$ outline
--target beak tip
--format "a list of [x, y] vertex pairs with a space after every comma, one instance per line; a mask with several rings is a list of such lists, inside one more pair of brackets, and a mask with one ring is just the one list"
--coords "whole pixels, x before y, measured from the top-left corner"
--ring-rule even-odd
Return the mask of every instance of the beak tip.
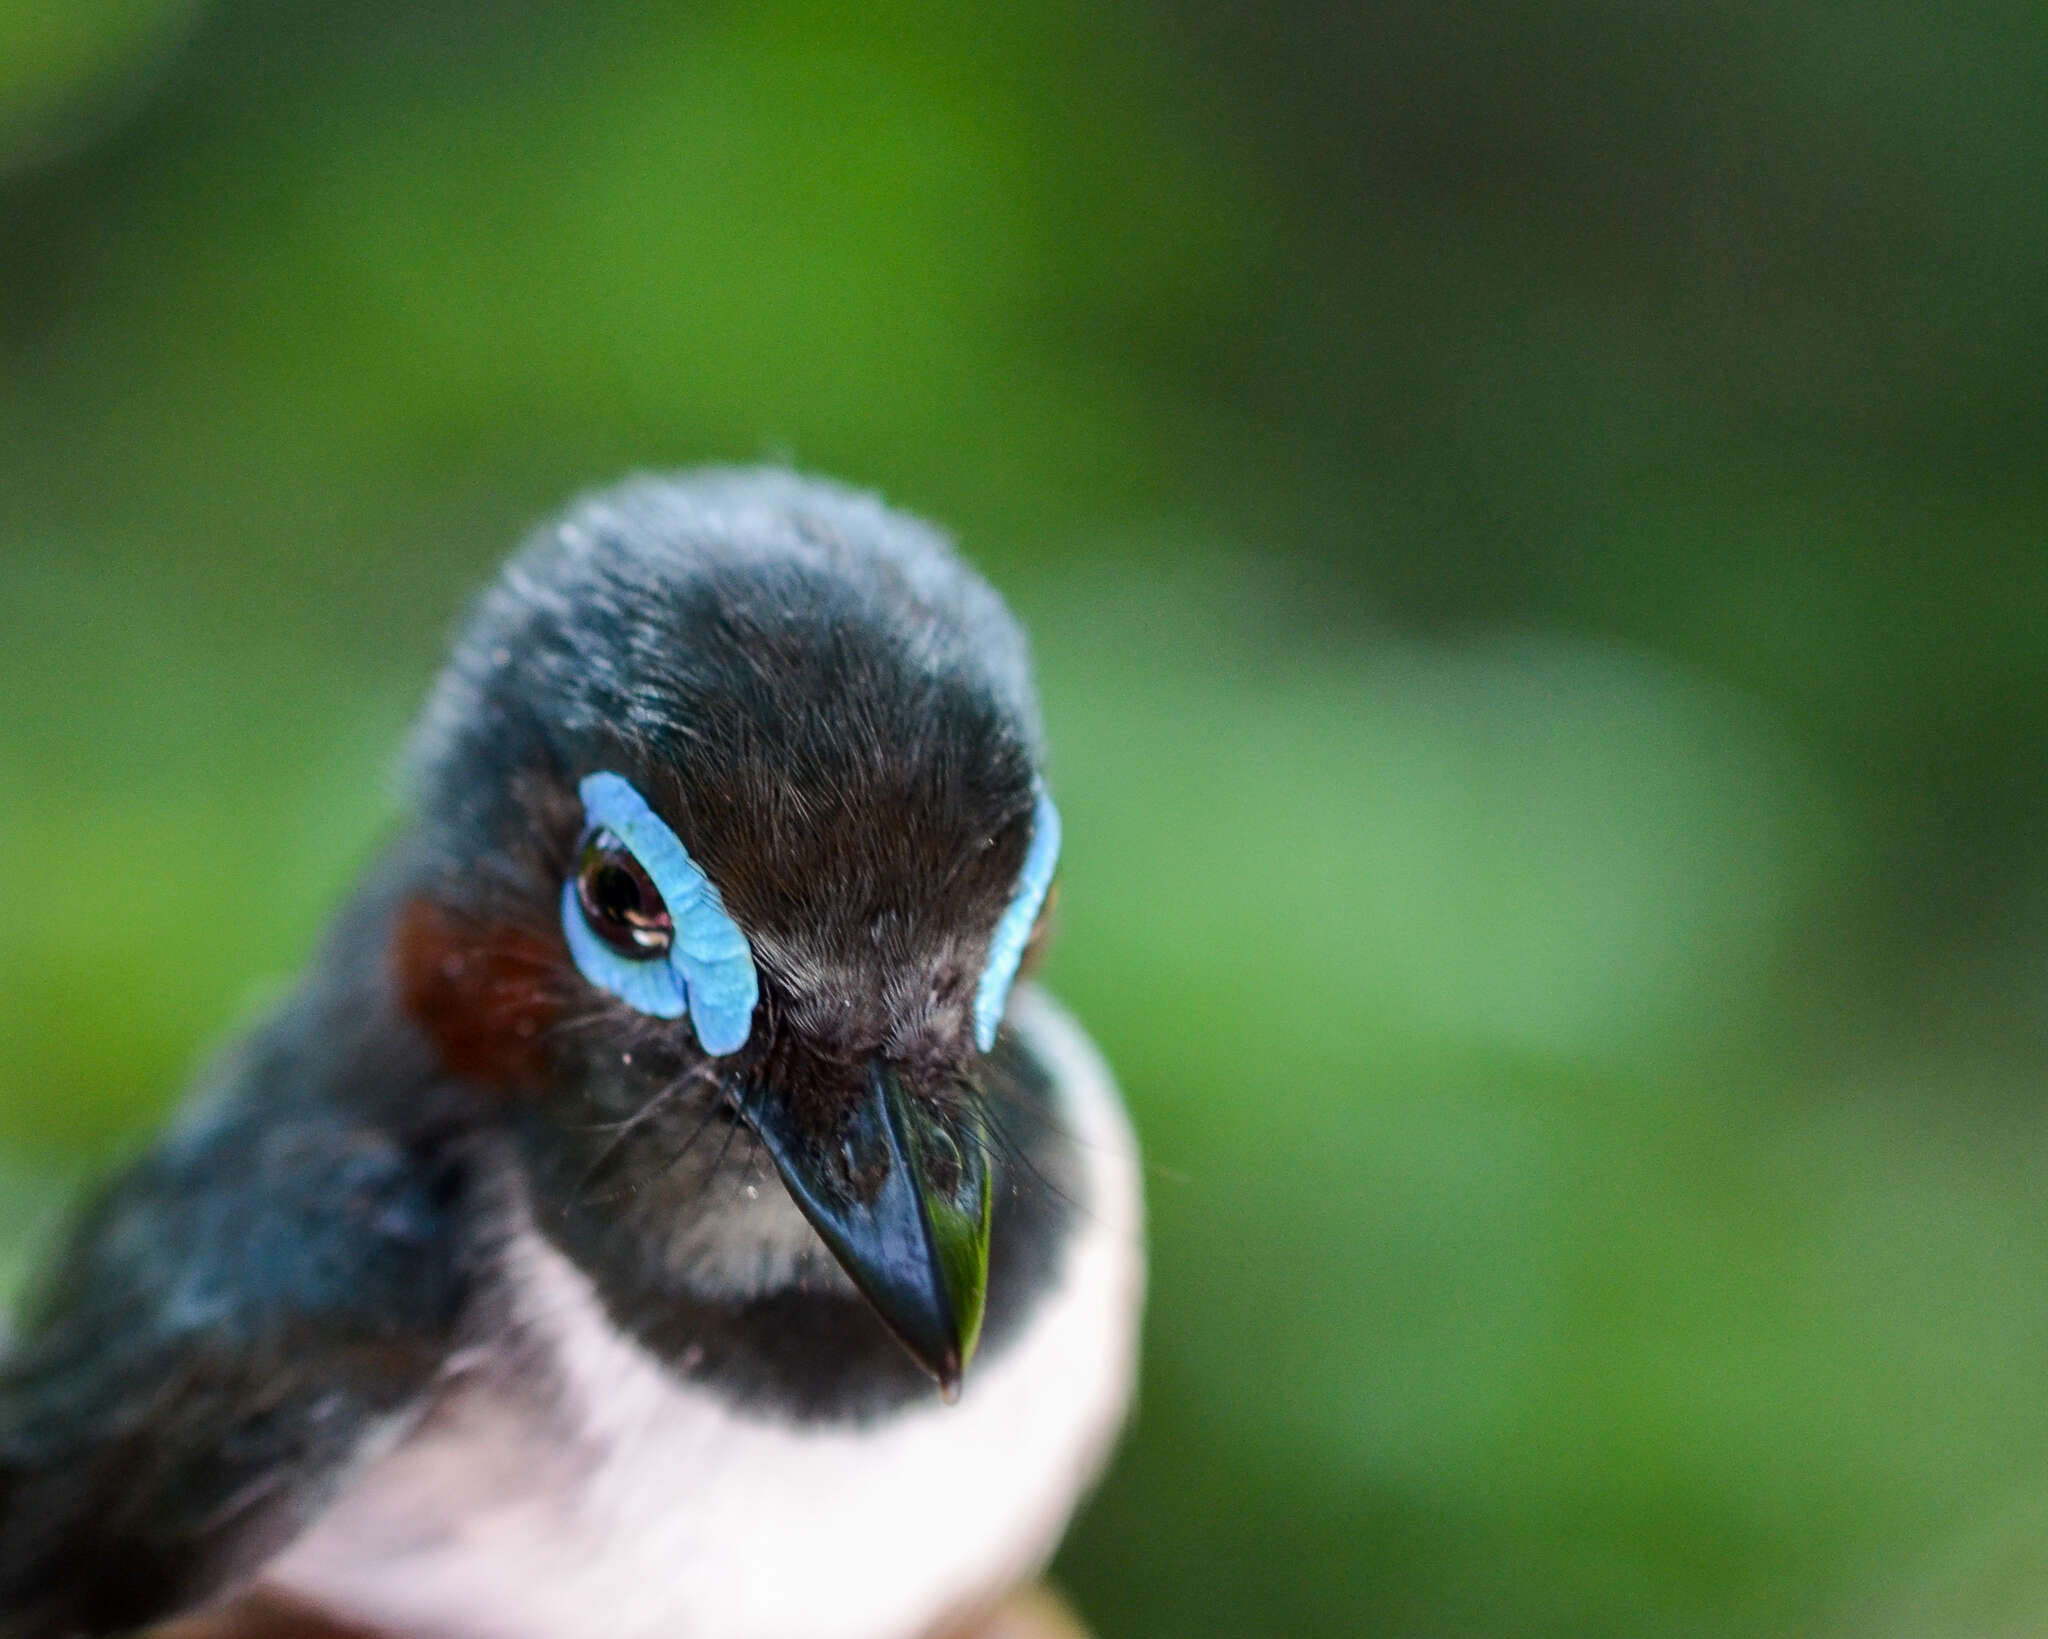
[[936, 1357], [928, 1359], [926, 1363], [936, 1381], [942, 1401], [949, 1406], [956, 1403], [960, 1397], [967, 1362], [958, 1349], [948, 1349]]
[[954, 1341], [939, 1343], [930, 1338], [914, 1342], [900, 1331], [896, 1334], [913, 1359], [935, 1383], [944, 1402], [950, 1405], [957, 1401], [960, 1395], [968, 1362], [968, 1354]]

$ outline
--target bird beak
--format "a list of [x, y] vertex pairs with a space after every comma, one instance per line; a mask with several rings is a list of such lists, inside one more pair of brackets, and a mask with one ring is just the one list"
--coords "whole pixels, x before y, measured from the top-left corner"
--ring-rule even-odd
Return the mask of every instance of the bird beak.
[[742, 1095], [741, 1115], [767, 1148], [791, 1196], [879, 1316], [952, 1400], [978, 1340], [986, 1300], [992, 1192], [985, 1137], [965, 1107], [933, 1112], [908, 1095], [894, 1066], [879, 1058], [868, 1063], [860, 1090], [837, 1115], [822, 1123], [802, 1123], [792, 1111], [792, 1101], [757, 1083]]

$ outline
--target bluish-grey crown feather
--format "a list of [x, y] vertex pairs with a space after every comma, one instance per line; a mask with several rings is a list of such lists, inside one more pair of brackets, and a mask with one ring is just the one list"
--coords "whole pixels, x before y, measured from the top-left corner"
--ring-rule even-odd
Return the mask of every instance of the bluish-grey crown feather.
[[[888, 509], [876, 496], [777, 469], [710, 469], [672, 476], [642, 475], [584, 497], [529, 539], [477, 605], [423, 715], [410, 760], [419, 782], [443, 789], [476, 738], [488, 737], [504, 709], [504, 672], [516, 656], [526, 693], [543, 693], [566, 706], [565, 729], [595, 736], [625, 735], [652, 743], [691, 734], [702, 684], [686, 594], [693, 584], [715, 582], [738, 593], [728, 617], [736, 623], [762, 614], [772, 635], [775, 592], [828, 584], [836, 608], [821, 613], [872, 619], [895, 639], [897, 655], [933, 679], [958, 678], [998, 701], [1034, 763], [1041, 756], [1043, 736], [1023, 630], [987, 583], [959, 560], [948, 540], [923, 521]], [[783, 612], [805, 609], [804, 600], [788, 599]], [[848, 608], [859, 587], [875, 594]]]

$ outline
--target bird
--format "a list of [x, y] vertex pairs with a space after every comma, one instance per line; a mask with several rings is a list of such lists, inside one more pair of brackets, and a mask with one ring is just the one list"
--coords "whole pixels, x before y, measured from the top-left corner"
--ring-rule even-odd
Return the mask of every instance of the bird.
[[940, 531], [864, 492], [772, 467], [635, 476], [577, 499], [526, 538], [463, 619], [403, 759], [406, 809], [282, 1002], [203, 1071], [157, 1141], [87, 1201], [20, 1302], [0, 1353], [0, 1636], [73, 1639], [152, 1628], [188, 1639], [294, 1634], [414, 1639], [903, 1639], [968, 1632], [1037, 1578], [1113, 1447], [1131, 1402], [1146, 1271], [1137, 1144], [1113, 1079], [1083, 1028], [1037, 983], [1062, 839], [1025, 635], [1005, 604]]

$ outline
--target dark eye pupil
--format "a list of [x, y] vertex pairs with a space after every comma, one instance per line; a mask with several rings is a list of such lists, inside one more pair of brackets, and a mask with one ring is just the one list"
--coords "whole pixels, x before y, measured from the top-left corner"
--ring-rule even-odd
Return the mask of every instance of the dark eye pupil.
[[652, 958], [666, 953], [672, 937], [672, 924], [661, 896], [636, 859], [608, 832], [598, 832], [585, 842], [578, 867], [577, 892], [583, 915], [592, 932], [619, 954], [639, 958]]

